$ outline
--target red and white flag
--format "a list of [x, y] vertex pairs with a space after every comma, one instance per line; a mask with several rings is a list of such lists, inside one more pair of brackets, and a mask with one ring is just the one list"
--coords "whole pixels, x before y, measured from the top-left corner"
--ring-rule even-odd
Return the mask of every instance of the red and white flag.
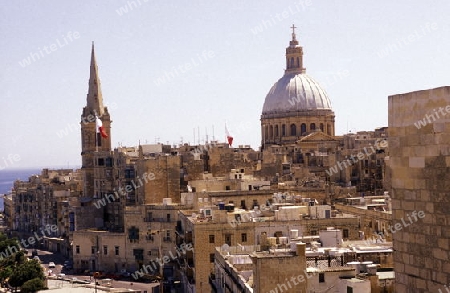
[[96, 133], [100, 133], [103, 138], [107, 138], [108, 136], [105, 131], [103, 127], [102, 121], [96, 116]]
[[227, 141], [229, 145], [230, 146], [231, 146], [233, 141], [233, 137], [230, 134], [227, 127], [227, 125], [225, 122], [225, 132]]

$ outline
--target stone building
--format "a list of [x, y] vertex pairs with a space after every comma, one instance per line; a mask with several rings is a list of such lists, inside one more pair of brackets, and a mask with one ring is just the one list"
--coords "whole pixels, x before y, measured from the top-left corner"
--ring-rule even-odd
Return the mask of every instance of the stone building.
[[[186, 292], [200, 292], [205, 289], [214, 270], [214, 255], [216, 247], [225, 244], [232, 246], [254, 246], [258, 245], [269, 247], [287, 240], [291, 230], [295, 230], [302, 236], [318, 234], [320, 230], [325, 230], [329, 227], [333, 226], [342, 230], [348, 239], [356, 240], [359, 236], [359, 218], [351, 215], [332, 215], [330, 206], [297, 205], [286, 203], [274, 203], [267, 207], [262, 199], [262, 204], [256, 209], [249, 210], [235, 209], [233, 205], [229, 204], [219, 208], [211, 203], [200, 210], [181, 210], [179, 214], [180, 223], [177, 227], [177, 244], [186, 243], [191, 243], [194, 248], [193, 254], [187, 254], [181, 269], [182, 279]], [[227, 197], [222, 196], [224, 202], [230, 201], [233, 197], [230, 192]], [[271, 195], [268, 199], [272, 199]]]
[[[264, 249], [258, 245], [249, 246], [243, 245], [233, 246], [223, 245], [215, 249], [214, 273], [209, 279], [214, 292], [220, 293], [243, 292], [265, 292], [269, 293], [282, 292], [328, 292], [332, 293], [363, 292], [379, 293], [384, 292], [393, 292], [393, 285], [394, 271], [385, 269], [377, 271], [377, 267], [385, 265], [384, 260], [380, 261], [377, 255], [384, 254], [390, 255], [386, 259], [392, 260], [392, 243], [387, 243], [385, 247], [378, 244], [356, 244], [348, 242], [338, 246], [327, 246], [326, 232], [335, 233], [331, 230], [325, 230], [318, 239], [324, 246], [318, 247], [312, 237], [301, 239], [291, 238], [288, 247]], [[355, 261], [360, 258], [367, 261]]]
[[[102, 231], [91, 229], [80, 230], [74, 233], [73, 244], [73, 253], [74, 267], [78, 272], [99, 270], [110, 272], [117, 272], [124, 270], [135, 274], [145, 266], [150, 266], [152, 270], [148, 269], [147, 274], [159, 275], [161, 272], [160, 262], [156, 260], [174, 253], [175, 245], [175, 231], [176, 227], [178, 210], [183, 207], [178, 204], [173, 204], [168, 201], [165, 204], [155, 205], [126, 206], [124, 209], [125, 228], [125, 232], [121, 232]], [[177, 263], [177, 259], [172, 259], [170, 264]]]
[[29, 177], [28, 181], [15, 181], [13, 190], [11, 194], [5, 202], [7, 220], [9, 224], [9, 228], [12, 234], [20, 238], [29, 236], [36, 232], [42, 231], [46, 226], [55, 226], [57, 230], [50, 233], [46, 233], [41, 242], [35, 244], [39, 247], [45, 248], [55, 252], [59, 252], [66, 256], [70, 256], [71, 250], [70, 246], [71, 236], [74, 229], [73, 223], [73, 219], [70, 215], [71, 211], [69, 204], [69, 198], [79, 199], [82, 192], [82, 184], [79, 172], [68, 169], [53, 170], [43, 169], [40, 175], [33, 175]]
[[367, 239], [375, 239], [391, 241], [393, 233], [389, 231], [389, 227], [392, 227], [393, 223], [392, 218], [391, 198], [387, 194], [383, 196], [353, 197], [345, 199], [345, 202], [335, 203], [335, 208], [343, 212], [359, 216], [361, 220], [360, 231], [363, 233], [360, 238]]
[[137, 177], [139, 177], [143, 174], [151, 174], [151, 180], [144, 181], [143, 186], [137, 190], [139, 202], [148, 204], [153, 203], [162, 203], [163, 198], [170, 198], [175, 202], [180, 202], [181, 182], [181, 178], [180, 171], [182, 167], [182, 157], [174, 153], [163, 153], [162, 151], [157, 153], [144, 153], [142, 145], [140, 148], [139, 158], [136, 164]]
[[392, 174], [392, 198], [393, 220], [395, 231], [393, 238], [395, 251], [394, 255], [396, 279], [396, 292], [444, 292], [450, 283], [450, 206], [448, 194], [450, 178], [450, 86], [436, 88], [389, 96], [389, 142], [390, 148], [389, 167]]

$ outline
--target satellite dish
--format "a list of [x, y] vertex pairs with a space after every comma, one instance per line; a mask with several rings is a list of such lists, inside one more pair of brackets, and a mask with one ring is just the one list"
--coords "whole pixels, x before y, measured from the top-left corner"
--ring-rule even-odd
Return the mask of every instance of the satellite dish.
[[229, 252], [230, 248], [230, 246], [229, 245], [225, 243], [225, 245], [224, 243], [221, 247], [221, 251], [228, 252]]

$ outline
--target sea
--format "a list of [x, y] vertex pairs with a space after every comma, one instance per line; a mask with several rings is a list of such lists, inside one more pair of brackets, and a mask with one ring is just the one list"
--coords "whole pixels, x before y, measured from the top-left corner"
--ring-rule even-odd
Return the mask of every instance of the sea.
[[[41, 174], [42, 168], [28, 169], [8, 169], [0, 170], [0, 195], [7, 194], [11, 192], [13, 185], [14, 181], [18, 180], [27, 181], [29, 177], [35, 174]], [[3, 197], [4, 196], [0, 196], [0, 211], [4, 211]]]

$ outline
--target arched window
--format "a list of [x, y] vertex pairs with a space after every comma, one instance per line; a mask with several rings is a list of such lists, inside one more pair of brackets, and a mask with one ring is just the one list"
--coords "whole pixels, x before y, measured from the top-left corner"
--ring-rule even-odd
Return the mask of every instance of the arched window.
[[299, 58], [298, 56], [297, 59], [297, 67], [300, 67]]
[[272, 139], [273, 137], [273, 127], [271, 124], [269, 127], [269, 138]]
[[315, 123], [311, 123], [310, 126], [310, 131], [314, 131], [316, 128], [316, 127]]
[[286, 128], [285, 124], [282, 124], [281, 131], [281, 135], [284, 136], [286, 135]]
[[296, 130], [296, 126], [295, 124], [291, 124], [290, 127], [290, 135], [292, 136], [296, 136], [297, 134]]
[[294, 63], [294, 59], [295, 58], [291, 57], [291, 61], [290, 68], [293, 68], [295, 64]]
[[330, 135], [331, 135], [331, 125], [329, 124], [327, 124], [327, 134]]
[[301, 125], [301, 131], [300, 135], [304, 135], [305, 134], [307, 130], [306, 129], [306, 125], [307, 124], [303, 123]]
[[324, 124], [322, 123], [320, 123], [320, 129], [323, 133], [324, 131]]
[[268, 126], [263, 127], [265, 128], [265, 132], [264, 130], [265, 135], [263, 136], [265, 136], [264, 139], [267, 140], [268, 138]]
[[275, 137], [278, 137], [279, 135], [279, 130], [278, 125], [275, 125], [274, 131], [275, 133], [274, 132]]

